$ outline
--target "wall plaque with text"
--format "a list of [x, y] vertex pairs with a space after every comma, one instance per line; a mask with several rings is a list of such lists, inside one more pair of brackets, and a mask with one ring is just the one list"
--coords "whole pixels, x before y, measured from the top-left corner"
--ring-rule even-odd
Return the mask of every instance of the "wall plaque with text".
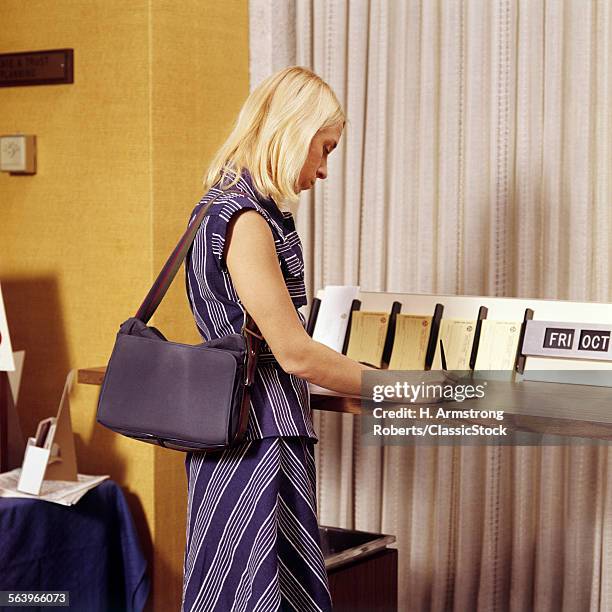
[[73, 83], [73, 49], [58, 49], [56, 50], [38, 51], [0, 54], [0, 87], [8, 87], [53, 84], [62, 84]]

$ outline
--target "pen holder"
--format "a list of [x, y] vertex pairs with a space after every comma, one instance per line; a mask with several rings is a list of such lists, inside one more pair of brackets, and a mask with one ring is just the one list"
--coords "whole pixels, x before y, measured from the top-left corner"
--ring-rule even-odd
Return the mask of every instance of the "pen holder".
[[17, 488], [20, 491], [34, 495], [38, 495], [40, 491], [51, 455], [51, 449], [36, 446], [35, 442], [35, 438], [30, 437], [27, 442], [20, 476]]

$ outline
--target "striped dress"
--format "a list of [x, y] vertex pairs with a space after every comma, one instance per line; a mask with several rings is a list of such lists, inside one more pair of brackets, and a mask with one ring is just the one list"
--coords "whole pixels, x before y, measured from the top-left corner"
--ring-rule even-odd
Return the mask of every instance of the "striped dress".
[[[332, 610], [317, 521], [315, 468], [313, 446], [318, 441], [313, 428], [307, 382], [282, 370], [267, 344], [263, 343], [251, 395], [249, 421], [244, 443], [221, 453], [187, 453], [188, 507], [182, 611], [207, 612], [295, 610], [299, 612]], [[305, 325], [304, 317], [298, 308], [306, 304], [302, 248], [291, 213], [279, 210], [273, 200], [264, 198], [255, 190], [249, 173], [244, 170], [238, 183], [230, 189], [243, 192], [222, 195], [214, 201], [200, 227], [186, 259], [186, 290], [198, 329], [204, 341], [240, 331], [245, 320], [245, 310], [236, 292], [222, 256], [227, 228], [233, 214], [244, 209], [256, 210], [266, 219], [273, 235], [280, 267], [299, 320]], [[190, 219], [220, 191], [214, 187], [200, 200]]]

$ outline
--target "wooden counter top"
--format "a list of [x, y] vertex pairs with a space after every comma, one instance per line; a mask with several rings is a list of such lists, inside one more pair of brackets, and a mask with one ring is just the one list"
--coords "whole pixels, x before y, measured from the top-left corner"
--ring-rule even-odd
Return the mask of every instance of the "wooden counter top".
[[[447, 402], [437, 405], [449, 410], [490, 409], [504, 410], [504, 419], [502, 424], [513, 430], [543, 434], [578, 437], [612, 441], [612, 388], [592, 386], [530, 381], [515, 382], [492, 382], [489, 387], [489, 399], [485, 405], [482, 400], [466, 400], [462, 402]], [[355, 396], [347, 396], [310, 384], [311, 408], [321, 410], [353, 414], [362, 414], [361, 398]], [[104, 377], [105, 367], [78, 369], [77, 381], [84, 384], [101, 385]], [[497, 420], [479, 418], [463, 419], [436, 419], [436, 423], [457, 424], [481, 424], [487, 426], [500, 424]], [[385, 407], [400, 407], [397, 403], [384, 402]]]

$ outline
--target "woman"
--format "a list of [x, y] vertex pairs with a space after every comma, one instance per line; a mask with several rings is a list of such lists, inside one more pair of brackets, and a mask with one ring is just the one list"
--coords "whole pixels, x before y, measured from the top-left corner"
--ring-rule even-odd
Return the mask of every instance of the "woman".
[[297, 308], [306, 304], [302, 247], [290, 212], [281, 210], [276, 203], [297, 200], [299, 191], [311, 189], [316, 180], [327, 177], [327, 157], [339, 142], [346, 118], [332, 89], [310, 70], [291, 66], [266, 79], [247, 99], [230, 136], [214, 158], [204, 182], [206, 193], [190, 217], [224, 189], [232, 190], [217, 198], [204, 219], [186, 261], [187, 292], [196, 323], [204, 341], [240, 331], [248, 311], [264, 337], [252, 393], [247, 433], [244, 443], [222, 453], [190, 453], [186, 459], [188, 482], [188, 524], [184, 568], [183, 611], [273, 610], [326, 611], [332, 608], [318, 532], [313, 444], [318, 441], [312, 425], [307, 381], [348, 394], [359, 394], [362, 365], [311, 339], [305, 331], [305, 319]]

